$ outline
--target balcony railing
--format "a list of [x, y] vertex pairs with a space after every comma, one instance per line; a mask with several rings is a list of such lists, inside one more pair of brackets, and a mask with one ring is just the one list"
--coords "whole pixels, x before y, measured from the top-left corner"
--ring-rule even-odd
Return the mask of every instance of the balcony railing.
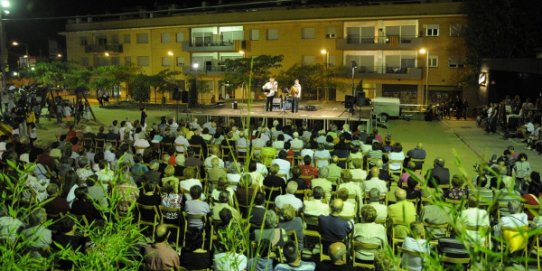
[[192, 66], [186, 65], [180, 66], [181, 71], [187, 74], [190, 74], [195, 75], [196, 73], [199, 75], [220, 75], [224, 74], [225, 70], [225, 66], [223, 65], [201, 65], [201, 63], [199, 67], [196, 71]]
[[192, 42], [183, 42], [183, 50], [191, 52], [213, 52], [217, 51], [228, 52], [237, 52], [246, 49], [246, 43], [244, 40], [222, 41], [199, 40]]
[[[383, 66], [358, 66], [354, 73], [354, 76], [363, 78], [384, 79], [405, 79], [418, 80], [422, 79], [422, 68], [412, 67]], [[343, 71], [343, 76], [350, 76], [352, 71], [352, 67], [345, 67]]]
[[371, 37], [364, 37], [357, 35], [349, 35], [344, 39], [337, 39], [337, 48], [343, 50], [357, 50], [384, 49], [408, 49], [415, 48], [419, 47], [421, 43], [420, 38], [416, 36], [398, 35], [377, 36]]
[[102, 53], [106, 52], [121, 53], [123, 52], [123, 45], [121, 44], [92, 44], [90, 45], [86, 45], [85, 48], [85, 52], [88, 53]]

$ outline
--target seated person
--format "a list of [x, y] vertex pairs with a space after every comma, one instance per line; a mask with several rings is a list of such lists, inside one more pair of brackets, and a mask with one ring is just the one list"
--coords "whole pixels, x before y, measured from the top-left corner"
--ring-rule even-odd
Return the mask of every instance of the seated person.
[[343, 206], [342, 210], [339, 215], [341, 217], [350, 217], [355, 218], [357, 211], [357, 203], [355, 199], [349, 199], [350, 196], [347, 189], [343, 187], [343, 188], [339, 189], [337, 193], [337, 198], [342, 200], [344, 205]]
[[288, 241], [288, 236], [285, 230], [279, 227], [279, 220], [277, 214], [272, 210], [268, 210], [265, 216], [265, 221], [262, 229], [257, 227], [254, 231], [252, 239], [257, 242], [263, 239], [267, 239], [267, 240], [271, 241], [271, 245], [273, 248], [278, 246], [281, 247]]
[[502, 230], [504, 227], [509, 228], [517, 228], [526, 227], [528, 224], [528, 219], [527, 214], [522, 211], [522, 208], [520, 203], [516, 201], [511, 201], [513, 202], [508, 202], [508, 207], [510, 214], [505, 216], [501, 217], [497, 225], [494, 226], [494, 236], [497, 238], [502, 237]]
[[[424, 254], [429, 254], [429, 244], [425, 237], [425, 231], [424, 227], [422, 223], [413, 222], [410, 226], [410, 234], [404, 240], [402, 248], [409, 251], [418, 252]], [[423, 256], [415, 256], [411, 253], [403, 252], [402, 257], [402, 266], [411, 271], [421, 271], [423, 268]]]
[[288, 232], [295, 231], [298, 242], [298, 247], [301, 252], [303, 250], [304, 238], [304, 231], [303, 233], [304, 226], [303, 222], [301, 218], [297, 216], [295, 208], [288, 204], [286, 204], [281, 210], [281, 220], [279, 224], [280, 227]]
[[353, 226], [352, 222], [343, 220], [340, 216], [344, 206], [344, 201], [340, 199], [334, 199], [331, 203], [330, 207], [331, 209], [331, 214], [328, 216], [320, 216], [318, 226], [319, 224], [319, 231], [322, 237], [322, 245], [324, 250], [329, 247], [330, 244], [337, 242], [343, 241], [348, 235], [352, 230]]
[[[195, 185], [190, 188], [190, 194], [192, 199], [186, 201], [185, 206], [185, 211], [190, 215], [206, 215], [212, 212], [208, 203], [202, 200], [201, 199], [202, 190], [200, 186]], [[202, 220], [197, 218], [193, 218], [188, 221], [190, 229], [191, 228], [203, 229], [204, 224]]]
[[325, 215], [329, 215], [329, 206], [328, 204], [323, 202], [324, 198], [324, 193], [323, 189], [319, 186], [317, 186], [313, 188], [312, 196], [309, 200], [305, 200], [304, 202], [304, 206], [303, 213], [307, 215], [316, 216]]
[[251, 209], [251, 213], [249, 215], [249, 221], [253, 228], [260, 228], [264, 222], [264, 218], [267, 208], [266, 210], [265, 203], [265, 194], [262, 192], [257, 192], [255, 197], [254, 200], [254, 205]]
[[330, 260], [326, 260], [317, 262], [316, 270], [323, 271], [351, 271], [356, 270], [347, 262], [347, 249], [344, 243], [340, 242], [337, 242], [330, 245], [329, 250]]
[[315, 262], [305, 262], [301, 260], [301, 254], [294, 241], [287, 241], [283, 248], [283, 255], [285, 259], [285, 263], [280, 263], [274, 267], [274, 271], [290, 271], [294, 270], [305, 271], [311, 271], [315, 270]]
[[[381, 224], [376, 224], [375, 222], [377, 215], [377, 211], [373, 206], [369, 205], [362, 206], [361, 213], [362, 223], [358, 223], [354, 225], [354, 232], [353, 236], [354, 240], [365, 243], [375, 244], [383, 246], [387, 243], [387, 237], [386, 228]], [[355, 252], [355, 257], [360, 260], [365, 261], [373, 261], [375, 250], [359, 250]]]
[[301, 210], [303, 207], [303, 202], [293, 194], [298, 190], [298, 183], [294, 181], [290, 181], [287, 185], [286, 190], [286, 194], [277, 196], [275, 199], [275, 204], [276, 208], [280, 209], [287, 204], [291, 205], [297, 211]]
[[468, 196], [468, 190], [464, 187], [465, 179], [464, 177], [457, 175], [453, 175], [452, 180], [451, 179], [452, 186], [449, 191], [447, 195], [447, 198], [454, 200], [462, 200], [467, 198]]
[[168, 244], [169, 230], [165, 225], [161, 224], [156, 227], [155, 238], [155, 243], [147, 245], [143, 248], [144, 261], [144, 265], [147, 270], [174, 270], [179, 269], [180, 265], [179, 257], [176, 251]]

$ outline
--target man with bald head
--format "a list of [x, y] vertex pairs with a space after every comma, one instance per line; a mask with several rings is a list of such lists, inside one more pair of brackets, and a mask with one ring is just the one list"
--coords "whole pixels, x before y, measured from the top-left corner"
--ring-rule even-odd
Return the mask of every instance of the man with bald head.
[[148, 245], [144, 247], [144, 263], [147, 270], [177, 270], [180, 266], [179, 256], [176, 252], [168, 243], [169, 231], [168, 227], [165, 224], [161, 224], [156, 227], [155, 236], [155, 243]]
[[341, 242], [335, 242], [329, 246], [329, 253], [331, 260], [325, 260], [318, 263], [316, 270], [323, 271], [350, 271], [355, 269], [352, 266], [348, 264], [347, 259], [347, 252], [346, 245]]
[[388, 207], [388, 215], [392, 221], [394, 227], [395, 233], [395, 237], [400, 238], [406, 237], [409, 230], [409, 225], [416, 220], [416, 208], [412, 202], [406, 200], [407, 194], [405, 190], [399, 188], [395, 191], [395, 195], [397, 202], [393, 204]]
[[344, 220], [339, 216], [343, 209], [344, 204], [343, 200], [339, 199], [335, 199], [330, 203], [331, 214], [328, 216], [323, 216], [323, 215], [319, 217], [319, 231], [321, 235], [322, 239], [322, 244], [324, 251], [328, 248], [330, 244], [343, 241], [352, 230], [353, 226], [352, 222]]
[[[426, 157], [426, 152], [423, 148], [423, 145], [420, 141], [415, 148], [410, 150], [406, 153], [406, 158], [404, 162], [405, 164], [404, 163], [405, 167], [410, 160], [411, 159], [419, 159], [424, 160]], [[416, 162], [416, 170], [421, 170], [423, 166], [423, 161], [421, 162]]]

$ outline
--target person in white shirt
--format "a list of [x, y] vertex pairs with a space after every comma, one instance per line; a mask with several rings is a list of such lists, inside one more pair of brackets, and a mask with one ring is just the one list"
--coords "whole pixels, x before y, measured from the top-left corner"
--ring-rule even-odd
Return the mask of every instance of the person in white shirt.
[[405, 155], [402, 150], [403, 149], [401, 144], [400, 143], [396, 143], [392, 145], [392, 151], [388, 154], [388, 158], [390, 162], [389, 165], [388, 166], [390, 170], [397, 170], [401, 169], [401, 167], [405, 158]]
[[[304, 144], [303, 140], [299, 138], [299, 134], [298, 132], [294, 132], [293, 134], [293, 138], [290, 142], [291, 146], [291, 149], [295, 151], [294, 152], [297, 150], [301, 150], [303, 148]], [[296, 153], [296, 155], [299, 155], [299, 153]]]
[[329, 175], [329, 170], [327, 167], [323, 167], [319, 169], [319, 173], [318, 178], [312, 179], [311, 182], [311, 186], [313, 189], [318, 186], [322, 188], [325, 194], [326, 199], [329, 203], [329, 201], [331, 197], [332, 187], [332, 182], [326, 179]]
[[355, 181], [361, 181], [366, 180], [367, 176], [367, 171], [363, 170], [362, 168], [363, 158], [359, 159], [354, 159], [352, 162], [352, 167], [353, 167], [350, 171], [352, 175], [352, 179]]
[[248, 148], [248, 141], [246, 137], [245, 138], [245, 134], [242, 130], [239, 134], [239, 138], [236, 141], [236, 149], [238, 153], [242, 153], [246, 155]]
[[[197, 186], [202, 187], [202, 184], [200, 180], [195, 178], [196, 173], [194, 168], [186, 168], [183, 173], [185, 179], [180, 181], [180, 184], [179, 184], [181, 192], [183, 193], [187, 200], [192, 200], [192, 198], [190, 194], [190, 190], [192, 186]], [[204, 195], [202, 195], [201, 197], [202, 201], [204, 199]]]
[[388, 207], [380, 202], [381, 200], [381, 195], [379, 190], [375, 188], [373, 188], [367, 192], [368, 196], [368, 205], [369, 205], [373, 206], [376, 210], [377, 212], [377, 216], [376, 221], [386, 221], [386, 220], [388, 216]]
[[285, 144], [284, 136], [283, 134], [279, 134], [277, 137], [277, 139], [273, 141], [272, 146], [274, 148], [278, 151], [280, 151], [284, 149], [284, 142]]
[[314, 153], [314, 160], [316, 160], [316, 166], [319, 168], [323, 167], [327, 167], [329, 164], [329, 159], [331, 159], [331, 152], [330, 154], [329, 150], [325, 149], [325, 145], [320, 143], [319, 145], [318, 143], [318, 151], [317, 149]]
[[354, 196], [357, 198], [358, 202], [361, 202], [363, 198], [364, 193], [362, 189], [362, 184], [356, 182], [352, 182], [352, 176], [349, 170], [342, 170], [341, 172], [341, 176], [342, 184], [339, 185], [337, 189], [347, 188], [345, 189], [347, 189], [350, 196], [356, 195]]
[[266, 92], [266, 111], [272, 111], [272, 107], [273, 99], [275, 96], [277, 92], [278, 88], [278, 83], [275, 79], [271, 77], [267, 83], [263, 86], [262, 87], [263, 91]]
[[495, 237], [502, 237], [502, 227], [513, 228], [517, 228], [524, 227], [528, 226], [528, 218], [527, 214], [521, 211], [521, 206], [520, 202], [516, 201], [508, 201], [508, 207], [510, 214], [506, 216], [501, 217], [498, 224], [494, 226], [494, 233]]
[[210, 150], [210, 154], [204, 161], [204, 165], [206, 169], [208, 169], [212, 168], [212, 161], [214, 157], [218, 158], [219, 162], [219, 168], [224, 168], [225, 166], [224, 162], [218, 155], [220, 154], [220, 150], [218, 146], [214, 145], [216, 146], [212, 146]]
[[297, 113], [299, 108], [299, 103], [301, 98], [301, 94], [302, 88], [300, 84], [298, 79], [295, 79], [294, 84], [291, 88], [290, 90], [290, 94], [292, 97], [293, 98], [292, 103], [292, 108], [291, 112], [293, 113]]
[[375, 166], [375, 167], [371, 168], [371, 176], [374, 176], [368, 180], [364, 182], [364, 191], [367, 192], [374, 188], [378, 189], [381, 194], [381, 195], [385, 195], [388, 191], [387, 185], [385, 181], [380, 179], [379, 178], [380, 169], [379, 168]]
[[[425, 237], [425, 231], [424, 227], [422, 223], [413, 222], [410, 226], [411, 230], [409, 235], [405, 239], [402, 247], [405, 249], [425, 254], [429, 254], [429, 244]], [[402, 260], [402, 266], [406, 267], [406, 270], [413, 271], [421, 271], [423, 268], [423, 256], [416, 256], [407, 253], [403, 253]]]
[[177, 132], [178, 136], [176, 138], [174, 142], [175, 146], [176, 152], [181, 153], [185, 153], [190, 144], [189, 142], [184, 136], [178, 128]]
[[[468, 198], [467, 203], [468, 208], [464, 210], [460, 213], [459, 221], [465, 226], [472, 227], [489, 227], [490, 223], [488, 214], [486, 210], [478, 208], [479, 200], [472, 196]], [[486, 247], [490, 245], [485, 243], [485, 236], [489, 232], [483, 232], [480, 230], [467, 230], [466, 232], [471, 242], [475, 242]]]
[[135, 150], [137, 154], [139, 154], [143, 155], [145, 150], [145, 149], [150, 147], [150, 143], [146, 139], [142, 138], [138, 138], [140, 139], [135, 140], [134, 145]]
[[272, 160], [270, 164], [276, 164], [278, 165], [280, 169], [278, 173], [278, 175], [282, 177], [286, 180], [290, 179], [290, 171], [291, 163], [287, 160], [286, 159], [287, 153], [283, 150], [279, 152], [278, 157], [278, 158]]
[[298, 186], [297, 182], [293, 181], [291, 181], [287, 183], [286, 192], [286, 194], [277, 196], [275, 199], [275, 206], [279, 209], [281, 209], [287, 204], [291, 205], [297, 211], [301, 210], [303, 207], [303, 202], [298, 198], [294, 195], [297, 190]]
[[313, 188], [312, 193], [312, 198], [304, 201], [304, 206], [303, 213], [312, 216], [318, 216], [322, 215], [327, 216], [330, 212], [329, 205], [323, 202], [323, 201], [325, 194], [323, 188], [319, 186], [317, 186]]

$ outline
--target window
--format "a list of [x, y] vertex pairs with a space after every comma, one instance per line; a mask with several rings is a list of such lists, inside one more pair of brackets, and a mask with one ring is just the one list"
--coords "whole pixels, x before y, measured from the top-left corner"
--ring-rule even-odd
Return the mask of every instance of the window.
[[130, 66], [132, 64], [131, 57], [132, 56], [125, 56], [124, 59], [124, 64], [128, 66]]
[[463, 59], [459, 58], [461, 57], [451, 56], [448, 60], [448, 64], [449, 68], [460, 68], [464, 67], [464, 64]]
[[328, 65], [331, 66], [336, 66], [336, 57], [331, 55], [330, 55], [328, 59], [329, 61]]
[[82, 66], [88, 66], [89, 64], [88, 57], [82, 57], [80, 60], [81, 67]]
[[123, 39], [125, 44], [127, 44], [131, 43], [131, 35], [129, 34], [124, 34]]
[[326, 32], [326, 37], [329, 38], [335, 38], [337, 34], [336, 27], [327, 27]]
[[98, 36], [96, 39], [96, 43], [99, 45], [106, 45], [107, 43], [107, 38], [104, 36]]
[[427, 25], [426, 28], [426, 36], [439, 36], [439, 25]]
[[278, 29], [268, 29], [267, 32], [267, 40], [278, 40]]
[[260, 33], [259, 29], [252, 29], [251, 32], [251, 40], [255, 41], [260, 39], [259, 34], [260, 36]]
[[428, 67], [438, 67], [438, 56], [429, 56], [428, 61]]
[[179, 43], [184, 41], [184, 33], [182, 32], [177, 32], [176, 35], [176, 42]]
[[314, 65], [315, 63], [315, 56], [308, 55], [304, 55], [302, 61], [302, 65]]
[[146, 33], [139, 33], [137, 34], [136, 35], [136, 42], [139, 44], [145, 44], [149, 42], [148, 38], [148, 34]]
[[184, 57], [176, 57], [176, 65], [180, 67], [184, 66]]
[[161, 36], [161, 43], [170, 43], [171, 41], [171, 37], [170, 33], [162, 33]]
[[450, 29], [449, 36], [452, 37], [459, 37], [463, 35], [463, 25], [461, 24], [450, 24]]
[[302, 29], [302, 39], [314, 39], [315, 33], [315, 29], [311, 27], [307, 27]]
[[80, 37], [80, 44], [81, 46], [85, 46], [88, 45], [88, 38], [86, 37]]
[[141, 67], [148, 67], [149, 65], [149, 56], [137, 56], [137, 65]]
[[120, 65], [120, 58], [118, 57], [111, 57], [111, 65]]
[[168, 67], [172, 65], [172, 57], [168, 57], [170, 56], [166, 57], [162, 57], [161, 60], [161, 65], [164, 67]]
[[112, 36], [111, 34], [111, 44], [119, 44], [119, 36], [117, 34], [113, 34]]

